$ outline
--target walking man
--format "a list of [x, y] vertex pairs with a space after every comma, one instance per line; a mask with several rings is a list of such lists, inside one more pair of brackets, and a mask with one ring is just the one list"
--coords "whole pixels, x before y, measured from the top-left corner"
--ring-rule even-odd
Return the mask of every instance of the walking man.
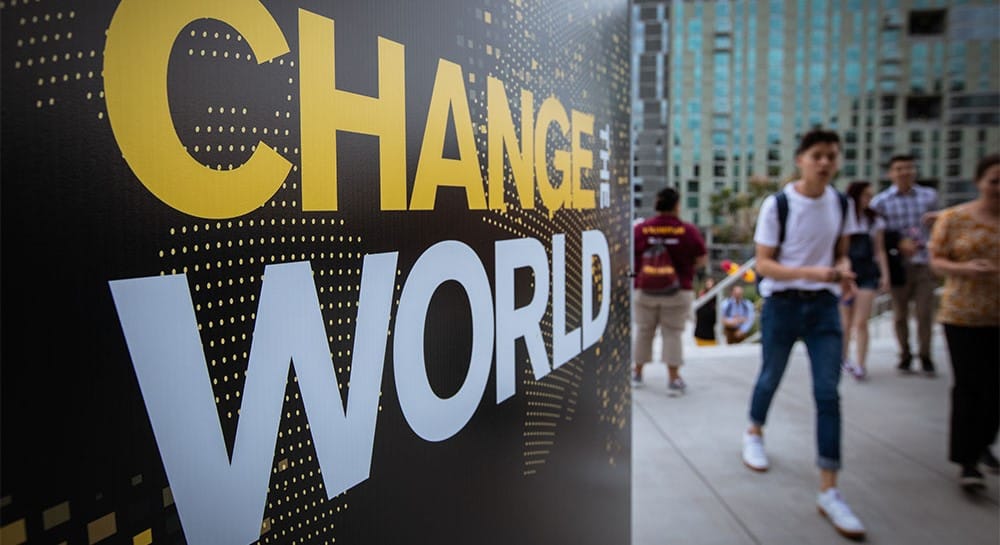
[[841, 293], [850, 296], [856, 288], [846, 252], [851, 219], [846, 199], [829, 185], [839, 166], [840, 140], [835, 132], [816, 129], [804, 135], [794, 156], [801, 178], [785, 186], [778, 194], [767, 198], [761, 207], [755, 233], [757, 270], [764, 277], [759, 288], [765, 299], [761, 315], [762, 363], [750, 404], [750, 425], [743, 438], [743, 462], [748, 468], [762, 472], [769, 469], [769, 460], [764, 449], [763, 429], [770, 406], [788, 362], [792, 346], [800, 338], [805, 342], [810, 360], [816, 416], [820, 489], [817, 499], [818, 510], [828, 518], [839, 533], [853, 539], [865, 536], [865, 528], [836, 488], [838, 472], [841, 468], [841, 421], [838, 389], [842, 356], [842, 334], [837, 301]]
[[[634, 367], [633, 382], [641, 384], [643, 366], [652, 360], [652, 343], [658, 326], [662, 339], [662, 358], [668, 366], [668, 393], [675, 396], [684, 393], [686, 386], [678, 371], [683, 362], [682, 337], [686, 320], [690, 317], [693, 300], [693, 281], [695, 270], [704, 265], [707, 259], [707, 251], [702, 237], [696, 226], [682, 221], [679, 217], [679, 195], [676, 190], [668, 187], [658, 192], [655, 205], [657, 215], [636, 225], [634, 229], [634, 270], [637, 274], [633, 304], [634, 322]], [[643, 288], [644, 268], [653, 268], [644, 263], [644, 256], [654, 251], [666, 252], [664, 264], [654, 268], [663, 269], [676, 276], [676, 288], [652, 291]]]
[[892, 280], [891, 293], [895, 331], [900, 351], [898, 369], [905, 374], [911, 371], [912, 352], [909, 341], [909, 306], [911, 301], [915, 303], [919, 357], [922, 369], [929, 377], [935, 375], [935, 366], [931, 358], [931, 331], [933, 320], [935, 279], [929, 267], [927, 244], [929, 229], [937, 215], [938, 199], [937, 191], [931, 188], [916, 185], [917, 172], [913, 156], [897, 155], [889, 160], [888, 175], [893, 185], [872, 198], [870, 207], [886, 220], [885, 240], [890, 262], [899, 273]]

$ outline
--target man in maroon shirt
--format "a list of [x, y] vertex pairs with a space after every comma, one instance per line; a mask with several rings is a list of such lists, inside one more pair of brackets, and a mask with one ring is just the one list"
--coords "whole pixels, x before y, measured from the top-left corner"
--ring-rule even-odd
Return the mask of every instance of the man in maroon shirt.
[[655, 208], [657, 215], [634, 226], [634, 271], [639, 271], [644, 251], [651, 246], [663, 244], [668, 251], [680, 284], [680, 290], [668, 295], [649, 293], [635, 287], [633, 300], [634, 342], [633, 354], [635, 365], [633, 379], [635, 384], [641, 384], [643, 365], [652, 360], [652, 345], [656, 330], [659, 325], [663, 343], [662, 358], [668, 366], [668, 394], [681, 395], [687, 387], [679, 375], [679, 367], [684, 363], [681, 338], [686, 321], [690, 316], [693, 299], [693, 279], [696, 268], [703, 267], [707, 259], [704, 241], [696, 226], [682, 221], [679, 217], [679, 195], [675, 189], [667, 187], [658, 193]]

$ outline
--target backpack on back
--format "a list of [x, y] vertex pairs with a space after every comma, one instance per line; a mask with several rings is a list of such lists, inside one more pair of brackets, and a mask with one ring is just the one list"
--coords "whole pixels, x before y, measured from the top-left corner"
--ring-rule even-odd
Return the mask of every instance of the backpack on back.
[[[784, 191], [779, 190], [775, 195], [777, 212], [779, 223], [779, 236], [778, 245], [775, 251], [774, 259], [777, 260], [780, 253], [781, 246], [785, 239], [786, 231], [786, 225], [789, 212], [788, 198]], [[842, 233], [848, 209], [848, 201], [846, 195], [840, 192], [835, 190], [841, 209], [841, 221], [840, 228], [838, 232]], [[836, 259], [836, 248], [840, 238], [839, 234], [835, 239], [834, 248], [834, 255]]]
[[[786, 227], [789, 210], [788, 198], [784, 191], [780, 190], [774, 194], [775, 198], [779, 225], [779, 236], [778, 243], [773, 257], [777, 261], [780, 254], [781, 247], [786, 237]], [[840, 229], [838, 232], [842, 233], [846, 219], [848, 208], [848, 201], [847, 196], [839, 191], [835, 190], [841, 209], [841, 220]], [[836, 249], [839, 242], [840, 236], [838, 235], [835, 240], [834, 247], [834, 261], [836, 261]], [[756, 279], [756, 283], [758, 290], [764, 276], [757, 274]]]
[[667, 247], [662, 240], [658, 243], [652, 245], [642, 253], [639, 269], [636, 276], [636, 287], [647, 293], [657, 295], [671, 295], [680, 290], [680, 282]]

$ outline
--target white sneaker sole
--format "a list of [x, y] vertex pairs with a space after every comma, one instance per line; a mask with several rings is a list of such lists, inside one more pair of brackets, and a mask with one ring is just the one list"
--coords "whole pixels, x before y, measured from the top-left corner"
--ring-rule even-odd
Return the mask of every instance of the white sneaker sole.
[[866, 534], [864, 530], [860, 531], [850, 530], [838, 526], [829, 515], [825, 512], [821, 506], [817, 506], [818, 513], [828, 520], [838, 533], [847, 538], [855, 540], [863, 540]]
[[761, 473], [767, 472], [769, 470], [769, 466], [756, 466], [752, 465], [743, 458], [743, 464], [748, 468], [756, 472]]

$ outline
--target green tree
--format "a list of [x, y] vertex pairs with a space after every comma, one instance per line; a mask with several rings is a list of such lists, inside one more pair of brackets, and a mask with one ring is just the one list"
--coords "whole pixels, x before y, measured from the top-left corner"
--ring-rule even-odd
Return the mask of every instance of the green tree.
[[764, 197], [778, 190], [779, 184], [765, 177], [753, 176], [748, 181], [745, 192], [735, 192], [726, 187], [710, 196], [709, 210], [713, 217], [713, 237], [715, 241], [722, 243], [749, 243], [752, 239], [755, 224], [760, 205]]

